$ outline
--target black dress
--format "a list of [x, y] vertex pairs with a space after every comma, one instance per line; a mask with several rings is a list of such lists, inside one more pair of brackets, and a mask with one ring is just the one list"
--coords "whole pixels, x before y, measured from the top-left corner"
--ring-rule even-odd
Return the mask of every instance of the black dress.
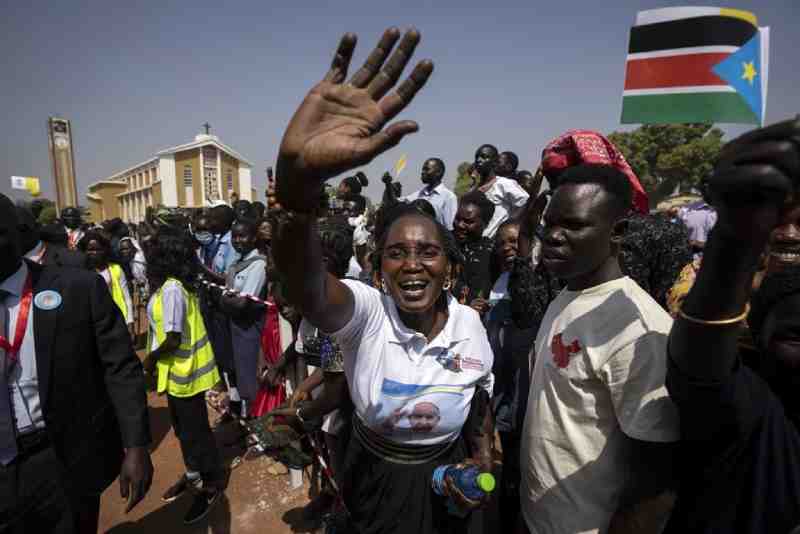
[[[459, 463], [467, 458], [467, 448], [462, 437], [432, 460], [419, 464], [394, 463], [375, 454], [355, 435], [358, 431], [354, 430], [349, 438], [342, 469], [342, 492], [349, 515], [352, 531], [361, 534], [477, 534], [481, 533], [482, 515], [481, 510], [476, 510], [464, 519], [448, 513], [445, 498], [435, 494], [431, 484], [433, 472], [439, 465]], [[354, 414], [354, 426], [362, 425]], [[413, 449], [413, 446], [402, 445], [403, 450]]]

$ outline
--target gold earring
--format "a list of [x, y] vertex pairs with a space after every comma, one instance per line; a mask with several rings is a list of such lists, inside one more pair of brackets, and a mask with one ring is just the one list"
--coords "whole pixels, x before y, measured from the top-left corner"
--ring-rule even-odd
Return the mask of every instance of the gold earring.
[[380, 286], [381, 290], [384, 294], [387, 294], [385, 279], [381, 278]]

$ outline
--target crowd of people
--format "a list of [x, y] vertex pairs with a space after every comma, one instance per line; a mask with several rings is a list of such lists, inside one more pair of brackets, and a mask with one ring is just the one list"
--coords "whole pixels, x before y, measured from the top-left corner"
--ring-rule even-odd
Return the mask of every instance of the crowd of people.
[[[571, 129], [543, 147], [537, 171], [520, 170], [517, 154], [484, 143], [475, 150], [470, 191], [458, 197], [443, 184], [446, 163], [433, 155], [420, 168], [421, 188], [405, 197], [389, 175], [380, 205], [363, 196], [369, 177], [357, 171], [332, 190], [324, 182], [359, 168], [419, 128], [409, 120], [385, 125], [406, 107], [429, 78], [434, 64], [424, 60], [393, 90], [421, 37], [389, 29], [362, 68], [346, 80], [356, 36], [343, 36], [329, 71], [300, 106], [285, 131], [267, 204], [243, 201], [195, 210], [158, 209], [138, 226], [115, 220], [88, 226], [76, 208], [63, 208], [58, 224], [40, 228], [32, 212], [0, 196], [0, 349], [9, 395], [0, 395], [0, 531], [96, 532], [99, 495], [117, 475], [129, 510], [147, 493], [153, 476], [145, 389], [165, 394], [186, 471], [161, 497], [167, 503], [192, 494], [184, 520], [188, 525], [204, 519], [226, 489], [227, 475], [213, 427], [236, 424], [249, 456], [270, 454], [294, 470], [316, 463], [324, 470], [324, 488], [305, 510], [337, 532], [382, 533], [516, 532], [521, 533], [795, 532], [800, 526], [800, 373], [800, 330], [793, 306], [800, 296], [800, 213], [795, 196], [800, 180], [800, 119], [756, 130], [726, 145], [697, 202], [661, 213], [651, 209], [646, 191], [620, 151], [600, 132]], [[431, 484], [436, 467], [473, 465], [500, 478], [496, 492], [476, 501], [447, 478], [443, 496]], [[148, 335], [140, 359], [134, 351], [144, 330]], [[220, 412], [210, 424], [208, 405]]]

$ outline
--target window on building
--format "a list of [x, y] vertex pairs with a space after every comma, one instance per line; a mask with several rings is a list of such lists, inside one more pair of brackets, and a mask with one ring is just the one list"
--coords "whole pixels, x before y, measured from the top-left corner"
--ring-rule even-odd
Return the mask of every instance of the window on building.
[[226, 173], [227, 188], [230, 192], [234, 190], [233, 175], [232, 170], [228, 169]]
[[187, 187], [191, 187], [192, 185], [192, 169], [191, 165], [185, 165], [184, 168], [183, 172], [184, 186]]

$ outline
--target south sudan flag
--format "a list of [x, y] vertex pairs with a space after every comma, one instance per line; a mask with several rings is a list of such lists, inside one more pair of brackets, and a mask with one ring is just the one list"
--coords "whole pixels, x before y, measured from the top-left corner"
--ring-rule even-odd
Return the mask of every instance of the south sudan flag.
[[681, 7], [651, 10], [638, 13], [636, 23], [631, 31], [623, 96], [622, 123], [683, 123], [716, 122], [763, 124], [766, 100], [769, 35], [769, 28], [759, 28], [754, 14], [746, 11], [722, 8]]

